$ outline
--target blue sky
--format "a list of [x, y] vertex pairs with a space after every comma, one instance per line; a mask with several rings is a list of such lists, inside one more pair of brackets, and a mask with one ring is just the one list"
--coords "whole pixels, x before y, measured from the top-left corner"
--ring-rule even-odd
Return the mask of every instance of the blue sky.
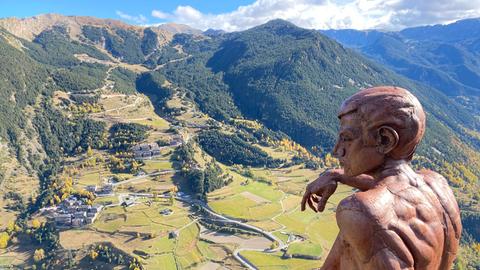
[[57, 13], [67, 15], [79, 15], [118, 19], [131, 24], [144, 25], [151, 25], [167, 22], [174, 22], [186, 24], [198, 29], [205, 30], [209, 28], [220, 29], [231, 31], [241, 30], [255, 26], [277, 18], [288, 20], [302, 27], [317, 29], [345, 29], [343, 28], [397, 30], [412, 26], [450, 23], [460, 19], [480, 17], [480, 0], [437, 0], [433, 1], [421, 0], [239, 0], [231, 1], [193, 0], [189, 1], [175, 0], [159, 0], [155, 1], [137, 0], [94, 0], [79, 0], [75, 1], [59, 0], [46, 0], [42, 1], [26, 0], [0, 0], [0, 17], [28, 17], [40, 14], [51, 13]]
[[229, 12], [235, 10], [238, 6], [250, 4], [255, 0], [216, 1], [195, 0], [193, 1], [167, 0], [152, 1], [136, 0], [76, 0], [78, 1], [45, 0], [41, 1], [37, 0], [18, 0], [14, 1], [10, 0], [0, 0], [0, 17], [17, 17], [21, 18], [34, 16], [39, 14], [52, 13], [57, 13], [67, 15], [81, 15], [105, 18], [123, 19], [115, 13], [118, 11], [135, 16], [143, 15], [153, 23], [163, 21], [165, 21], [151, 16], [151, 11], [160, 9], [166, 12], [172, 12], [179, 6], [192, 6], [202, 12], [215, 14]]

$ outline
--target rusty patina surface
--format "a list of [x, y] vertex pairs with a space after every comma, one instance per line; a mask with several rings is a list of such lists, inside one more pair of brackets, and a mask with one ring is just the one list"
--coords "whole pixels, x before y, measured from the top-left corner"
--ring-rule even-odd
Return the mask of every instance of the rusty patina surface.
[[450, 269], [456, 255], [462, 230], [458, 205], [445, 178], [435, 172], [427, 170], [415, 171], [410, 167], [409, 163], [425, 131], [425, 114], [421, 105], [415, 96], [403, 88], [384, 86], [362, 90], [352, 96], [343, 103], [338, 116], [341, 123], [338, 139], [333, 152], [340, 162], [342, 169], [329, 170], [307, 186], [302, 202], [302, 211], [308, 205], [315, 211], [323, 211], [328, 198], [334, 193], [338, 182], [357, 188], [359, 191], [340, 202], [336, 213], [337, 221], [340, 231], [322, 269], [373, 269]]

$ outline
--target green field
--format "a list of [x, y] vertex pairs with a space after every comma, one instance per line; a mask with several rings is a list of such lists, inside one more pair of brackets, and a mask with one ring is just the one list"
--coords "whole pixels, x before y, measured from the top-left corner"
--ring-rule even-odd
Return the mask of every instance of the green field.
[[[334, 212], [337, 204], [348, 195], [352, 193], [352, 189], [343, 185], [339, 185], [336, 193], [330, 198], [325, 211], [321, 213], [316, 213], [308, 209], [304, 212], [300, 211], [301, 196], [307, 184], [318, 176], [321, 170], [309, 170], [296, 166], [291, 168], [271, 170], [263, 169], [251, 169], [255, 177], [260, 177], [274, 184], [250, 180], [247, 185], [243, 184], [246, 178], [238, 175], [236, 180], [228, 186], [211, 193], [209, 197], [209, 206], [217, 212], [236, 218], [245, 219], [250, 224], [271, 232], [286, 243], [289, 232], [304, 237], [305, 241], [292, 243], [289, 247], [287, 253], [316, 256], [328, 253], [338, 233], [338, 229]], [[303, 259], [282, 259], [280, 254], [264, 254], [257, 252], [244, 252], [259, 269], [307, 269], [320, 266], [322, 262]], [[245, 192], [253, 194], [255, 196], [244, 196]], [[259, 197], [266, 201], [258, 202]]]
[[168, 253], [160, 255], [154, 256], [150, 258], [145, 261], [145, 268], [148, 269], [153, 269], [172, 270], [176, 270], [177, 268], [174, 255], [171, 253]]
[[323, 250], [321, 245], [316, 243], [312, 243], [307, 241], [302, 241], [304, 242], [300, 242], [292, 243], [288, 248], [287, 253], [290, 254], [297, 254], [313, 256], [322, 256], [322, 250]]
[[136, 231], [142, 233], [154, 233], [157, 235], [166, 235], [169, 231], [187, 224], [190, 220], [187, 215], [187, 212], [182, 208], [174, 206], [167, 206], [174, 211], [172, 215], [166, 216], [159, 214], [160, 209], [167, 207], [163, 204], [158, 202], [153, 202], [151, 207], [144, 204], [137, 205], [129, 207], [124, 210], [121, 206], [107, 208], [103, 210], [100, 216], [93, 225], [93, 227], [101, 231], [107, 232], [130, 231]]
[[319, 268], [323, 263], [319, 260], [308, 260], [292, 258], [288, 259], [282, 259], [282, 253], [265, 253], [253, 251], [244, 251], [239, 253], [258, 268], [258, 269], [263, 270], [283, 269], [288, 270], [298, 269], [299, 270]]
[[161, 160], [144, 160], [144, 165], [140, 168], [143, 170], [147, 173], [151, 173], [157, 171], [168, 170], [172, 170], [172, 164], [170, 161], [166, 160], [165, 161]]

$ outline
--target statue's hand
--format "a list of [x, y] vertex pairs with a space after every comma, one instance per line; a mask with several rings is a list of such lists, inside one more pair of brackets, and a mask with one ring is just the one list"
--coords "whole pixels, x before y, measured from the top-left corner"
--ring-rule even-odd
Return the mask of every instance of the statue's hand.
[[319, 212], [325, 211], [324, 210], [327, 202], [329, 198], [335, 191], [337, 187], [337, 182], [343, 174], [343, 170], [337, 169], [332, 169], [334, 170], [329, 170], [323, 173], [314, 181], [308, 184], [301, 203], [301, 211], [305, 211], [307, 202], [312, 211]]

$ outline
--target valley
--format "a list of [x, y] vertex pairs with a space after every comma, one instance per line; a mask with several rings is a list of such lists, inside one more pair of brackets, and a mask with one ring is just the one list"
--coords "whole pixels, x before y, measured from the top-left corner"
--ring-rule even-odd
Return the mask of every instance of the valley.
[[[46, 15], [34, 24], [26, 19], [18, 31], [13, 20], [0, 21], [0, 55], [11, 60], [11, 64], [1, 70], [0, 133], [0, 268], [104, 269], [311, 269], [321, 266], [338, 233], [335, 217], [336, 207], [341, 200], [356, 191], [340, 184], [323, 213], [300, 212], [300, 200], [306, 185], [327, 169], [340, 166], [329, 152], [336, 138], [336, 111], [342, 100], [359, 89], [377, 84], [391, 84], [410, 88], [421, 100], [429, 115], [429, 131], [413, 163], [416, 168], [425, 167], [440, 171], [454, 188], [467, 224], [474, 224], [479, 212], [478, 181], [480, 160], [477, 142], [478, 124], [466, 109], [435, 89], [409, 80], [344, 49], [341, 45], [314, 31], [299, 28], [285, 21], [277, 20], [245, 31], [213, 36], [197, 32], [173, 33], [162, 27], [135, 27], [98, 19]], [[475, 235], [463, 248], [463, 263], [474, 256]], [[468, 232], [474, 232], [475, 225], [467, 225]], [[24, 74], [18, 79], [11, 74]], [[28, 28], [29, 23], [39, 27]]]

